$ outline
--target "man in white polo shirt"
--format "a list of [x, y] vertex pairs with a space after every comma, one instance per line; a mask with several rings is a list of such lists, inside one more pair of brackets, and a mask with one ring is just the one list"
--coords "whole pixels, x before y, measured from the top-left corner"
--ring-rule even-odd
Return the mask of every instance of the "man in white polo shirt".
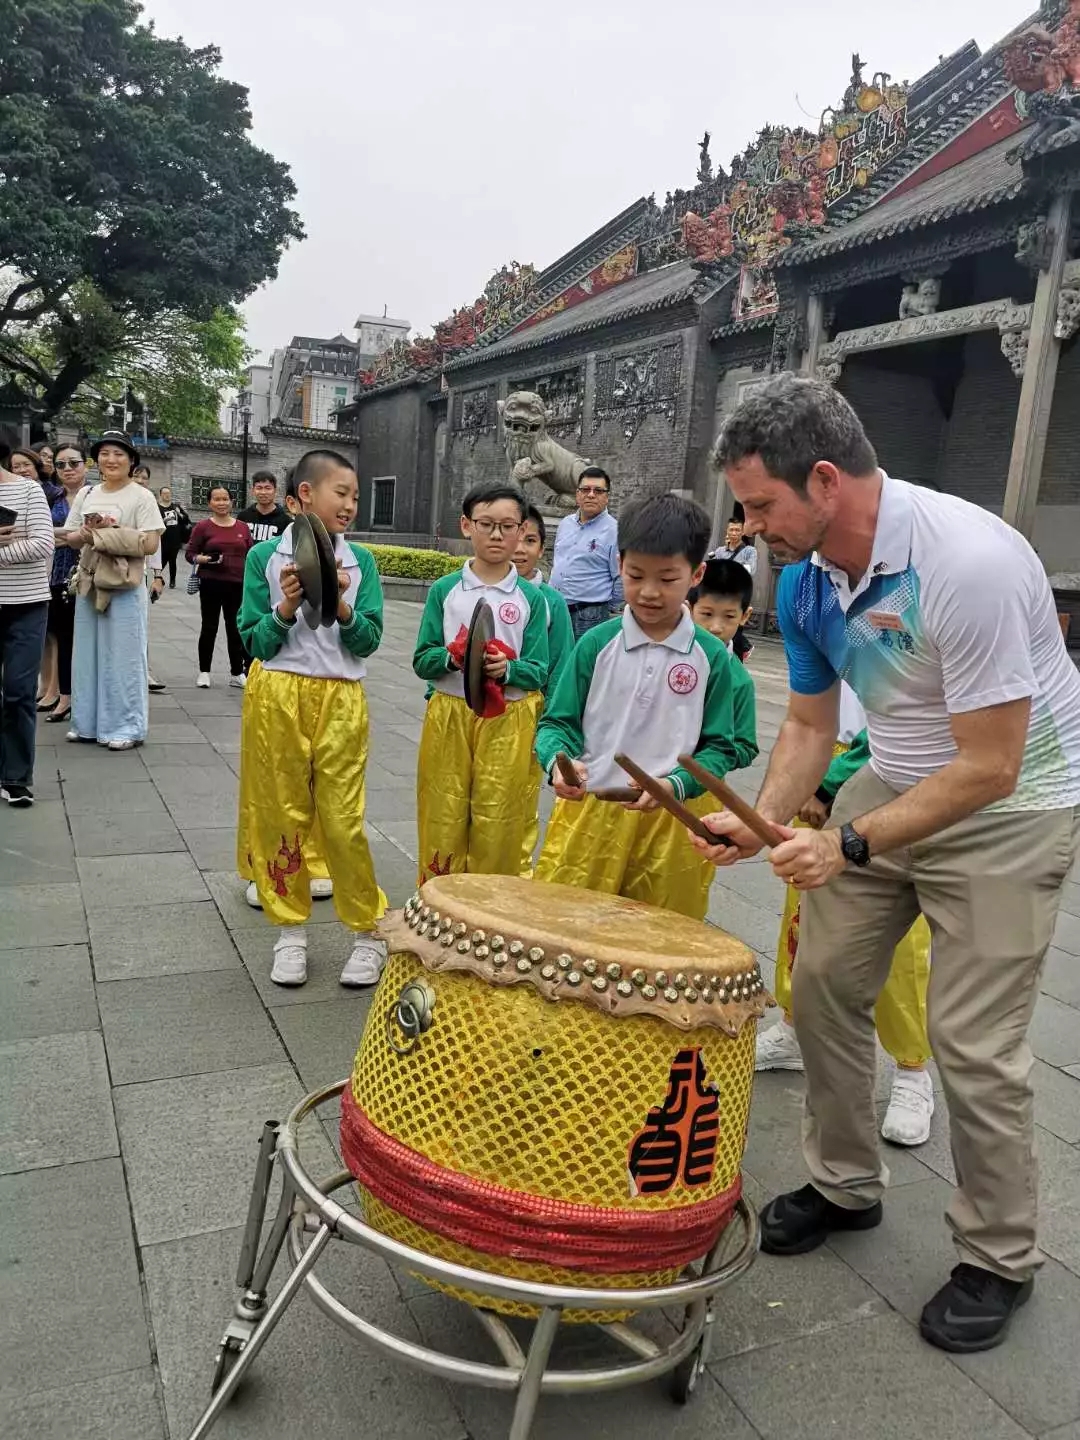
[[[792, 561], [783, 572], [776, 604], [790, 671], [789, 707], [757, 805], [786, 838], [769, 853], [774, 872], [805, 892], [792, 1007], [808, 1079], [803, 1148], [812, 1184], [773, 1200], [762, 1212], [763, 1249], [786, 1256], [812, 1250], [834, 1230], [870, 1229], [880, 1223], [887, 1172], [878, 1148], [874, 1108], [875, 1047], [872, 1010], [887, 977], [892, 950], [922, 910], [933, 934], [928, 1027], [949, 1110], [957, 1185], [946, 1215], [961, 1261], [922, 1312], [921, 1334], [941, 1348], [965, 1353], [1001, 1343], [1014, 1310], [1027, 1299], [1038, 1264], [1031, 1055], [1026, 1037], [1065, 879], [1080, 847], [1080, 676], [1067, 657], [1046, 574], [1027, 542], [987, 510], [885, 476], [853, 410], [830, 386], [788, 375], [757, 391], [729, 418], [715, 456], [745, 512], [747, 535], [762, 534], [775, 553]], [[828, 829], [795, 831], [786, 824], [822, 780], [836, 735], [840, 680], [848, 680], [867, 712], [872, 761], [841, 790]], [[709, 823], [735, 843], [709, 851], [718, 865], [751, 855], [761, 846], [733, 816], [724, 812]]]

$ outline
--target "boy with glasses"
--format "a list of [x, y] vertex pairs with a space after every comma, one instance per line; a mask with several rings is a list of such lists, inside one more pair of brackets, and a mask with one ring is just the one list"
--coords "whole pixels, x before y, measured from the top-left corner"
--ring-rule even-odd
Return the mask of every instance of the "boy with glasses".
[[[432, 686], [419, 747], [417, 789], [420, 884], [433, 875], [460, 872], [518, 875], [525, 833], [532, 819], [530, 809], [532, 750], [548, 669], [547, 608], [537, 589], [521, 578], [512, 560], [526, 514], [526, 498], [515, 485], [501, 483], [473, 488], [462, 501], [461, 531], [472, 543], [473, 555], [461, 570], [438, 579], [428, 593], [413, 660], [414, 673]], [[477, 604], [483, 600], [491, 606], [495, 628], [485, 664], [486, 705], [480, 717], [465, 703], [462, 667], [468, 630]]]
[[589, 466], [581, 473], [576, 490], [577, 511], [560, 521], [556, 535], [551, 583], [566, 599], [576, 640], [623, 607], [623, 594], [620, 576], [616, 521], [608, 511], [610, 479], [600, 466]]

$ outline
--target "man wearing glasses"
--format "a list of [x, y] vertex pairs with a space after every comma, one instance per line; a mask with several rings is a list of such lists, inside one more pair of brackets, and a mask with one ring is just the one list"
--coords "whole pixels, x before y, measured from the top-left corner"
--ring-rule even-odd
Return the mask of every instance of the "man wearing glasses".
[[589, 466], [581, 473], [576, 490], [577, 511], [560, 521], [556, 535], [551, 583], [566, 599], [576, 640], [622, 608], [623, 596], [619, 567], [616, 519], [608, 511], [610, 483], [607, 473], [600, 466]]

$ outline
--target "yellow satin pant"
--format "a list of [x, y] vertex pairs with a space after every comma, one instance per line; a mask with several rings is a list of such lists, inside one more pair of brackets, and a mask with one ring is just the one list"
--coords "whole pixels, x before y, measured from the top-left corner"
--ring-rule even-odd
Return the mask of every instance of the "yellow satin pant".
[[526, 799], [528, 818], [523, 840], [520, 873], [523, 878], [532, 878], [534, 871], [533, 863], [539, 836], [539, 797], [544, 778], [543, 770], [533, 756], [529, 780], [529, 788]]
[[[925, 1065], [931, 1055], [927, 1026], [927, 991], [930, 969], [930, 932], [925, 918], [921, 915], [895, 950], [888, 979], [875, 1007], [875, 1025], [883, 1048], [902, 1066], [915, 1067]], [[791, 972], [797, 954], [799, 927], [799, 893], [791, 885], [787, 889], [776, 960], [775, 999], [790, 1018], [792, 1001]]]
[[[656, 905], [701, 921], [705, 918], [715, 868], [692, 847], [683, 826], [663, 809], [646, 812], [628, 811], [620, 805], [588, 795], [581, 802], [557, 799], [536, 867], [537, 879], [619, 895]], [[707, 795], [685, 803], [698, 816], [715, 811], [715, 801]]]
[[417, 808], [420, 884], [433, 875], [461, 872], [518, 875], [527, 828], [535, 822], [537, 789], [533, 776], [533, 745], [542, 702], [540, 691], [527, 694], [522, 700], [509, 702], [503, 715], [485, 720], [475, 715], [463, 699], [435, 690], [427, 706], [418, 755]]
[[[316, 815], [309, 837], [304, 846], [304, 856], [309, 876], [313, 879], [329, 879], [329, 870], [325, 857], [325, 843], [322, 838], [319, 821]], [[248, 807], [242, 802], [239, 809], [237, 841], [238, 873], [243, 881], [252, 881], [255, 877], [247, 830]], [[252, 660], [249, 670], [249, 679], [262, 669], [261, 660]]]
[[369, 932], [388, 904], [377, 884], [363, 824], [368, 733], [367, 705], [363, 685], [354, 681], [331, 680], [260, 668], [252, 670], [245, 690], [242, 719], [238, 869], [250, 868], [265, 915], [277, 926], [304, 925], [311, 911], [309, 858], [317, 821], [330, 877], [334, 882], [333, 904], [342, 923], [355, 932]]

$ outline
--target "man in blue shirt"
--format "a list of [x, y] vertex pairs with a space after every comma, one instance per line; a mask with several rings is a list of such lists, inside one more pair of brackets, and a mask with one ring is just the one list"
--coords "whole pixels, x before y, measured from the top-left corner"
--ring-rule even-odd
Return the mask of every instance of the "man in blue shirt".
[[576, 493], [578, 510], [561, 521], [556, 534], [553, 569], [549, 583], [566, 599], [576, 640], [623, 607], [623, 595], [620, 577], [616, 519], [607, 510], [610, 491], [609, 477], [600, 466], [589, 466], [580, 475]]

